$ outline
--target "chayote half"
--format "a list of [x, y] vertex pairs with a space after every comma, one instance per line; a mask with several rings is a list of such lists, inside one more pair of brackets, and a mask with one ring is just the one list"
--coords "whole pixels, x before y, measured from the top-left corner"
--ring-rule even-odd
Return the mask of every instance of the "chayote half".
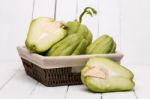
[[135, 85], [135, 84], [133, 80], [133, 76], [134, 76], [132, 72], [128, 69], [124, 67], [118, 63], [115, 62], [107, 58], [97, 57], [92, 57], [94, 58], [90, 58], [85, 67], [82, 69], [81, 74], [81, 79], [83, 83], [84, 84], [86, 85], [88, 89], [94, 92], [104, 92], [117, 91], [121, 91], [132, 90]]

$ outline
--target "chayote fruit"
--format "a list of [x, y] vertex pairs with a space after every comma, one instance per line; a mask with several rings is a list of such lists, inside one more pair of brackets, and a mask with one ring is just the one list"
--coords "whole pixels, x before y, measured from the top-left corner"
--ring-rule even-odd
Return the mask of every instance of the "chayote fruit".
[[133, 80], [133, 76], [134, 76], [132, 72], [128, 69], [117, 63], [107, 58], [99, 57], [92, 57], [94, 58], [90, 58], [84, 68], [82, 69], [81, 74], [81, 79], [84, 85], [86, 85], [88, 89], [94, 92], [104, 92], [117, 91], [121, 91], [132, 90], [135, 85], [135, 84]]
[[92, 14], [97, 14], [96, 10], [90, 7], [86, 7], [82, 13], [81, 14], [79, 18], [79, 22], [78, 20], [66, 22], [68, 23], [66, 24], [67, 28], [68, 34], [72, 34], [77, 33], [82, 34], [85, 40], [86, 38], [87, 42], [87, 46], [88, 45], [92, 42], [92, 34], [90, 30], [88, 29], [86, 25], [82, 24], [81, 24], [83, 16], [86, 14], [88, 14], [92, 16], [94, 15]]
[[69, 23], [68, 21], [66, 25], [67, 27], [68, 36], [69, 35], [76, 33], [77, 33], [81, 34], [84, 38], [85, 39], [87, 40], [87, 45], [89, 45], [92, 41], [92, 34], [89, 29], [88, 29], [86, 25], [79, 23], [81, 22], [75, 21], [69, 21]]
[[88, 43], [86, 39], [82, 39], [78, 46], [76, 47], [72, 54], [73, 55], [77, 55], [84, 54], [85, 53], [85, 49], [86, 49]]
[[87, 47], [92, 41], [92, 34], [89, 29], [88, 29], [86, 25], [82, 24], [81, 23], [83, 15], [86, 13], [91, 15], [96, 14], [96, 12], [93, 8], [89, 7], [86, 7], [82, 13], [81, 13], [79, 21], [75, 20], [76, 21], [70, 21], [65, 24], [65, 28], [67, 32], [68, 35], [63, 39], [52, 46], [49, 50], [47, 55], [50, 56], [60, 56], [64, 55], [62, 56], [71, 55], [76, 55], [85, 54], [85, 50]]
[[47, 17], [39, 17], [39, 18], [32, 20], [31, 24], [30, 25], [29, 31], [27, 36], [26, 41], [25, 43], [27, 48], [34, 52], [41, 53], [46, 51], [50, 48], [56, 43], [62, 39], [66, 36], [67, 32], [63, 27], [64, 26], [62, 22], [54, 21], [54, 19]]
[[[52, 50], [49, 50], [48, 55], [49, 56], [62, 56], [73, 55], [71, 54], [75, 53], [75, 51], [78, 47], [80, 44], [81, 41], [82, 43], [82, 38], [84, 40], [82, 36], [79, 34], [74, 34], [70, 35], [65, 38], [56, 44], [50, 49]], [[80, 48], [78, 49], [82, 51]], [[77, 54], [79, 53], [77, 52], [76, 52]]]
[[111, 53], [115, 53], [116, 48], [116, 44], [112, 37], [111, 37], [108, 35], [103, 35], [101, 36], [94, 41], [93, 43], [88, 46], [86, 50], [86, 54], [102, 54]]

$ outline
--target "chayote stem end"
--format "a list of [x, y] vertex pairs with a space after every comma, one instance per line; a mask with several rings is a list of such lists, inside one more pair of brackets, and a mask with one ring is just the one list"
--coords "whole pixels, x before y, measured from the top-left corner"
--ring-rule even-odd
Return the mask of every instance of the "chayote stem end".
[[90, 7], [86, 7], [82, 13], [81, 14], [79, 18], [79, 21], [81, 24], [82, 20], [82, 19], [85, 14], [90, 14], [88, 15], [92, 16], [97, 14], [97, 12], [94, 8]]

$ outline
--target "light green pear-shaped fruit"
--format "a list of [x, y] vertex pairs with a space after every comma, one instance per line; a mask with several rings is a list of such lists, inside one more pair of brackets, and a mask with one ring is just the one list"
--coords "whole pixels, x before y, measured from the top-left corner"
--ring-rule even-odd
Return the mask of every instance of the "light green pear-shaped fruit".
[[82, 23], [82, 20], [84, 15], [88, 15], [92, 16], [97, 14], [97, 12], [94, 8], [90, 7], [86, 7], [80, 15], [78, 21], [77, 19], [73, 21], [68, 21], [66, 24], [68, 35], [75, 34], [77, 33], [82, 35], [84, 38], [85, 40], [86, 38], [87, 45], [85, 46], [88, 46], [92, 41], [92, 37], [93, 39], [92, 34], [90, 30], [86, 25]]
[[57, 43], [48, 51], [47, 55], [50, 56], [66, 56], [74, 54], [73, 53], [77, 55], [78, 54], [82, 52], [83, 50], [82, 46], [84, 45], [80, 44], [85, 42], [82, 42], [83, 36], [79, 34], [73, 34], [71, 35], [70, 35], [65, 38]]
[[85, 52], [85, 50], [87, 46], [88, 41], [85, 39], [83, 39], [78, 46], [77, 46], [72, 54], [73, 55], [78, 55], [86, 53]]
[[111, 53], [115, 53], [116, 48], [116, 44], [112, 37], [111, 36], [104, 34], [106, 35], [103, 35], [96, 39], [93, 43], [88, 46], [86, 50], [86, 54], [104, 54]]
[[107, 58], [97, 57], [96, 57], [89, 59], [89, 60], [84, 68], [82, 69], [81, 74], [81, 79], [83, 83], [84, 84], [86, 85], [88, 89], [94, 92], [102, 92], [119, 91], [124, 91], [134, 89], [132, 88], [136, 85], [135, 84], [133, 80], [133, 76], [134, 76], [132, 72], [128, 69], [120, 65], [120, 64], [113, 61]]
[[63, 29], [63, 24], [62, 22], [54, 21], [54, 19], [47, 17], [42, 17], [35, 19], [31, 22], [27, 37], [25, 44], [26, 43], [27, 48], [34, 52], [41, 53], [46, 51], [54, 44], [63, 38], [64, 38], [67, 33], [65, 29]]

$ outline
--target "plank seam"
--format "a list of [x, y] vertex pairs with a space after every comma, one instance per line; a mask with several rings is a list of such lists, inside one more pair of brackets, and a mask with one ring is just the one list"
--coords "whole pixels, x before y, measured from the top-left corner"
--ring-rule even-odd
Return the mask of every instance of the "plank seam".
[[119, 33], [120, 31], [119, 35], [120, 33], [119, 38], [119, 48], [120, 46], [119, 50], [122, 51], [122, 27], [121, 29], [122, 25], [122, 15], [121, 11], [122, 13], [121, 0], [116, 1], [118, 2], [119, 12]]
[[0, 87], [0, 92], [9, 82], [10, 81], [11, 81], [15, 75], [16, 75], [19, 70], [18, 68], [15, 72], [16, 73], [13, 73], [7, 81]]
[[66, 90], [65, 99], [67, 99], [68, 91], [69, 89], [69, 85], [68, 85]]
[[34, 13], [35, 4], [35, 0], [33, 0], [33, 5], [32, 3], [33, 8], [32, 6], [32, 10], [31, 21], [33, 19]]
[[134, 89], [133, 92], [135, 96], [136, 99], [139, 99]]
[[103, 99], [103, 95], [104, 94], [100, 93], [101, 96], [100, 99]]
[[56, 20], [57, 10], [57, 0], [55, 0], [54, 13], [54, 20]]
[[97, 30], [98, 28], [97, 33], [97, 38], [100, 34], [99, 31], [100, 33], [99, 29], [100, 23], [99, 25], [100, 17], [99, 19], [100, 15], [99, 13], [100, 11], [99, 2], [100, 4], [99, 0], [97, 0], [97, 4], [98, 2], [97, 7], [98, 11], [97, 12], [97, 20], [98, 24], [97, 22], [98, 27]]
[[78, 0], [76, 0], [76, 19], [78, 19], [78, 8], [79, 4], [78, 6]]
[[29, 99], [30, 97], [36, 89], [38, 84], [40, 83], [38, 82], [36, 82], [35, 86], [34, 86], [29, 95], [28, 98]]

